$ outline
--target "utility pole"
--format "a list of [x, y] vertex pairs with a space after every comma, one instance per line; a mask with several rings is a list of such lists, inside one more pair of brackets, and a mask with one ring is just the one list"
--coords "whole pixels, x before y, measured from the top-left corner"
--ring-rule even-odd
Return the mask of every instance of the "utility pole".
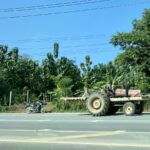
[[27, 96], [26, 100], [27, 104], [31, 103], [29, 101], [29, 90], [27, 90]]
[[11, 107], [12, 99], [12, 91], [10, 91], [9, 98], [9, 107]]

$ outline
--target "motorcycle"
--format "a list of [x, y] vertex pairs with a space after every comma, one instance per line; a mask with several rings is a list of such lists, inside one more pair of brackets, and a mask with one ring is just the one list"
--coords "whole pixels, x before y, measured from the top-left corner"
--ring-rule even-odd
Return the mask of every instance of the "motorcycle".
[[41, 102], [34, 104], [30, 104], [26, 105], [25, 109], [26, 107], [26, 113], [45, 113], [45, 107], [43, 103]]

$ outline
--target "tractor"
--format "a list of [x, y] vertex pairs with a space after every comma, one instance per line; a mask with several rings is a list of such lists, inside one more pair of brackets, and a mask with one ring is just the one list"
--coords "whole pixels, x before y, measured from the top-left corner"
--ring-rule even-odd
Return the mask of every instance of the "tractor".
[[89, 94], [87, 92], [87, 90], [82, 97], [67, 97], [61, 98], [65, 101], [85, 101], [86, 103], [87, 110], [94, 116], [99, 116], [112, 115], [116, 113], [119, 109], [124, 111], [123, 112], [123, 113], [128, 116], [131, 116], [135, 114], [140, 114], [143, 112], [144, 106], [144, 102], [145, 100], [149, 100], [150, 96], [150, 95], [142, 95], [140, 90], [124, 89], [118, 89], [120, 88], [113, 90], [112, 88], [109, 88], [101, 90]]

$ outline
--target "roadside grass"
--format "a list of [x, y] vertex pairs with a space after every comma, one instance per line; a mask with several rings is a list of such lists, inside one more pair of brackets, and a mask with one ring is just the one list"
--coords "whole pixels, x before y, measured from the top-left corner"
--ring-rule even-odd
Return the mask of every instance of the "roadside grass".
[[10, 106], [0, 106], [0, 112], [14, 113], [21, 113], [25, 112], [25, 106], [22, 104], [17, 104], [19, 105], [15, 105], [8, 107]]
[[[55, 102], [56, 103], [52, 102], [48, 102], [46, 106], [45, 107], [45, 111], [46, 113], [57, 112], [84, 112], [86, 111], [85, 104], [81, 103], [71, 103]], [[7, 106], [0, 106], [0, 113], [24, 113], [26, 112], [25, 107], [25, 105], [23, 104], [19, 104], [17, 105], [12, 105], [11, 107]]]
[[[46, 113], [59, 112], [83, 112], [87, 111], [85, 104], [85, 102], [66, 102], [66, 103], [61, 101], [57, 102], [53, 103], [55, 102], [48, 102], [46, 106], [45, 107], [45, 111]], [[0, 106], [0, 113], [24, 113], [26, 112], [25, 107], [25, 105], [23, 104], [17, 104], [19, 105], [14, 105], [10, 107], [8, 106]], [[147, 102], [144, 106], [144, 112], [150, 112], [150, 104], [148, 103]]]

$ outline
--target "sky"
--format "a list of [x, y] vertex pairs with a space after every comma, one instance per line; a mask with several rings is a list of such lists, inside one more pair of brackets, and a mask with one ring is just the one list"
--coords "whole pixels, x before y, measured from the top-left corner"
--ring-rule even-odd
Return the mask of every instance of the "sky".
[[46, 57], [47, 52], [53, 52], [53, 46], [54, 42], [59, 42], [59, 57], [65, 56], [75, 61], [77, 65], [85, 61], [85, 56], [89, 54], [94, 65], [100, 63], [107, 63], [114, 60], [116, 56], [122, 52], [119, 48], [115, 48], [110, 42], [111, 37], [119, 32], [128, 32], [132, 30], [132, 21], [135, 19], [140, 19], [145, 9], [150, 9], [150, 0], [0, 0], [0, 44], [7, 45], [11, 49], [14, 47], [18, 47], [21, 55], [26, 55], [30, 57], [39, 62]]

